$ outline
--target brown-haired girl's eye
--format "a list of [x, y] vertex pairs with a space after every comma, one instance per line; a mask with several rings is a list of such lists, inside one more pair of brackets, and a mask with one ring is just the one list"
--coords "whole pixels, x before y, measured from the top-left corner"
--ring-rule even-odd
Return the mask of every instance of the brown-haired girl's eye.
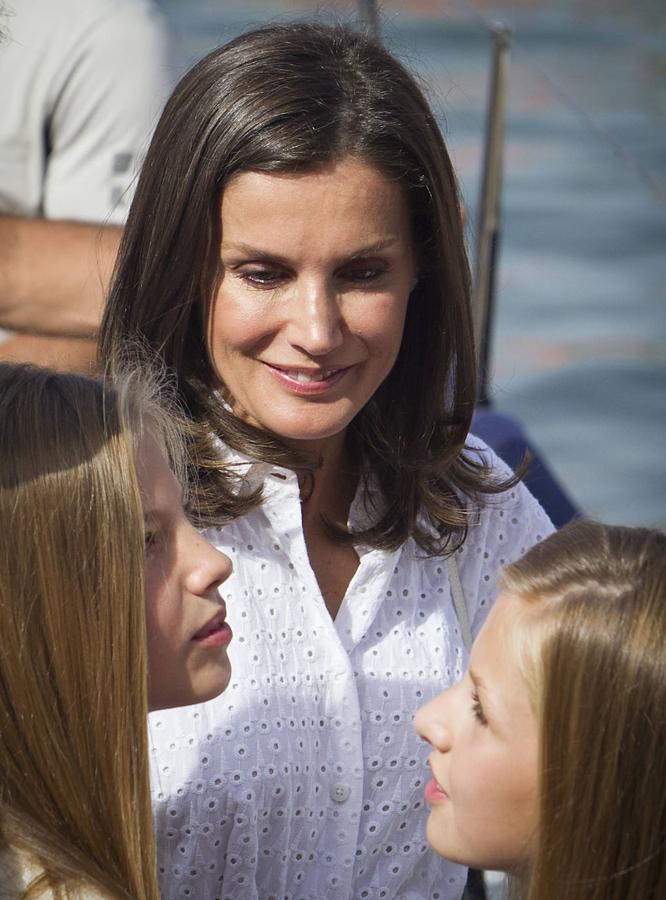
[[148, 556], [155, 552], [159, 541], [158, 533], [152, 530], [146, 529], [144, 532], [144, 553]]

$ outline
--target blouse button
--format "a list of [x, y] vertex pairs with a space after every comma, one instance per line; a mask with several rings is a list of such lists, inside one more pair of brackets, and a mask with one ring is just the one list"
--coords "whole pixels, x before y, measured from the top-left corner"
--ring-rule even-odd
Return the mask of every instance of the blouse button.
[[339, 783], [332, 786], [330, 794], [331, 798], [334, 802], [341, 803], [345, 802], [349, 798], [351, 791], [350, 786], [340, 783]]

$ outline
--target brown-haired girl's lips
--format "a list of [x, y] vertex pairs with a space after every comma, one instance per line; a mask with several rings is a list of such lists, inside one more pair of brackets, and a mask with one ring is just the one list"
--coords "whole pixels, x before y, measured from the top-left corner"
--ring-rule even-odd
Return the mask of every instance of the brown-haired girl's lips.
[[230, 627], [226, 621], [226, 610], [223, 606], [218, 613], [204, 626], [194, 634], [192, 639], [207, 646], [223, 646], [229, 643], [232, 637], [232, 632]]

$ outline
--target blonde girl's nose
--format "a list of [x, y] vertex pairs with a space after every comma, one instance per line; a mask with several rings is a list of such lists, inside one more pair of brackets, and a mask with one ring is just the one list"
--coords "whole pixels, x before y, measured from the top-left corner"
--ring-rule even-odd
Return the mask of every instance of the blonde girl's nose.
[[413, 724], [417, 734], [439, 751], [444, 752], [451, 748], [452, 740], [452, 734], [445, 708], [444, 694], [441, 694], [419, 709], [414, 717]]

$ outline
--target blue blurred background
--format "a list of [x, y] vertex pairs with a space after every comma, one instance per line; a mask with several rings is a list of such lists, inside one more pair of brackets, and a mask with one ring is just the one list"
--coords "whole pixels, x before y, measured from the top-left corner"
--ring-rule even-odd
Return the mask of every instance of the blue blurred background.
[[[585, 513], [612, 523], [666, 525], [666, 41], [666, 6], [662, 0], [555, 0], [510, 0], [496, 5], [478, 0], [389, 0], [380, 5], [382, 36], [389, 48], [421, 76], [446, 136], [460, 178], [468, 216], [469, 244], [473, 254], [490, 57], [489, 27], [497, 20], [513, 28], [505, 157], [504, 214], [491, 359], [490, 397], [496, 410], [516, 416], [555, 474]], [[353, 1], [322, 3], [245, 0], [160, 0], [174, 33], [181, 71], [209, 50], [255, 24], [306, 16], [355, 21], [359, 6]]]

